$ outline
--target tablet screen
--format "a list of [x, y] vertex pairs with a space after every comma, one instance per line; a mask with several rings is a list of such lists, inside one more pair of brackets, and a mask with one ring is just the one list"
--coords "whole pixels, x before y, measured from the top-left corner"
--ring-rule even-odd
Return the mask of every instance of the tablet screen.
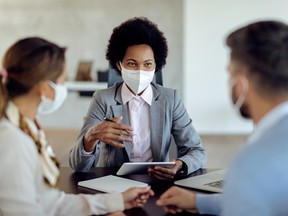
[[119, 170], [118, 169], [117, 175], [122, 175], [139, 174], [147, 174], [147, 172], [148, 168], [157, 166], [170, 167], [174, 166], [175, 164], [175, 162], [125, 162], [127, 163], [123, 163]]

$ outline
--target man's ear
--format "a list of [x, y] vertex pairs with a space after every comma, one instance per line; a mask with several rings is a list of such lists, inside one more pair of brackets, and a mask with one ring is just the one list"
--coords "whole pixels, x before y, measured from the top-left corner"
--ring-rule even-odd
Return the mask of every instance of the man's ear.
[[238, 78], [239, 80], [239, 82], [240, 86], [239, 84], [240, 92], [241, 92], [245, 91], [246, 95], [249, 88], [249, 81], [247, 77], [248, 76], [243, 75], [245, 74], [240, 74]]

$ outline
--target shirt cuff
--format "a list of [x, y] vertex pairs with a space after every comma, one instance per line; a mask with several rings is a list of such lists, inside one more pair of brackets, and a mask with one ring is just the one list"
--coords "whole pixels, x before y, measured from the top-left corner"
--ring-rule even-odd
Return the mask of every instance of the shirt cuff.
[[220, 215], [221, 212], [222, 194], [197, 194], [196, 197], [196, 206], [198, 210], [199, 213], [202, 214]]
[[85, 151], [85, 150], [82, 146], [81, 150], [81, 154], [87, 156], [88, 156], [92, 155], [94, 151], [90, 151], [90, 152]]
[[88, 195], [83, 195], [88, 203], [89, 209], [89, 215], [101, 215], [106, 214], [110, 212], [122, 211], [125, 210], [125, 206], [122, 193], [102, 193], [104, 194]]
[[186, 163], [182, 160], [178, 159], [175, 159], [181, 161], [182, 162], [182, 166], [180, 170], [179, 169], [176, 175], [181, 176], [186, 176], [188, 173], [188, 167]]
[[109, 193], [105, 194], [101, 194], [102, 197], [104, 201], [103, 203], [106, 209], [108, 209], [109, 212], [121, 211], [125, 210], [125, 207], [122, 193]]

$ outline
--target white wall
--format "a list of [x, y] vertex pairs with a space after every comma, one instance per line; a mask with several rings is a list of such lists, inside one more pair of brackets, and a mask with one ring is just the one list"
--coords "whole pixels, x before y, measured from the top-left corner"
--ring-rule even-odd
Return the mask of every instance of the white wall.
[[240, 1], [222, 0], [184, 0], [184, 74], [183, 78], [184, 88], [184, 98], [187, 108], [196, 128], [200, 133], [211, 134], [220, 133], [224, 134], [235, 133], [249, 133], [252, 129], [252, 123], [241, 119], [234, 111], [231, 107], [230, 96], [228, 92], [227, 78], [227, 66], [229, 54], [225, 46], [225, 38], [229, 32], [241, 26], [256, 20], [271, 19], [275, 19], [287, 22], [288, 18], [287, 7], [288, 9], [288, 2], [284, 0], [265, 1], [261, 0], [244, 0]]
[[[169, 53], [166, 66], [163, 70], [164, 85], [173, 88], [179, 89], [181, 94], [183, 84], [181, 79], [182, 75], [182, 41], [183, 36], [182, 21], [183, 7], [182, 0], [77, 0], [0, 0], [0, 54], [1, 58], [8, 47], [17, 40], [21, 38], [34, 35], [43, 37], [63, 46], [67, 46], [68, 79], [74, 79], [79, 60], [94, 60], [93, 76], [98, 69], [102, 70], [107, 68], [108, 64], [105, 58], [106, 47], [113, 28], [126, 20], [135, 16], [146, 16], [152, 21], [158, 24], [159, 29], [163, 31], [167, 39], [169, 48]], [[61, 109], [51, 116], [43, 117], [39, 119], [44, 127], [76, 128], [80, 128], [82, 124], [82, 119], [87, 110], [90, 99], [77, 97], [77, 94], [71, 94]]]
[[[224, 42], [226, 35], [232, 30], [249, 22], [261, 19], [275, 18], [286, 21], [288, 20], [287, 10], [288, 4], [285, 0], [264, 1], [258, 0], [244, 0], [240, 1], [220, 0], [105, 0], [0, 0], [0, 54], [1, 58], [8, 47], [17, 40], [23, 37], [34, 35], [42, 36], [68, 48], [67, 55], [69, 79], [74, 79], [79, 59], [94, 59], [93, 75], [97, 69], [104, 69], [108, 66], [105, 57], [106, 44], [113, 28], [125, 20], [134, 16], [146, 16], [157, 24], [167, 37], [169, 48], [169, 53], [166, 66], [164, 70], [164, 86], [179, 89], [183, 97], [185, 104], [197, 130], [203, 134], [218, 134], [249, 133], [252, 129], [252, 124], [243, 120], [235, 114], [231, 107], [227, 86], [227, 75], [226, 71], [228, 55]], [[89, 105], [89, 98], [81, 98], [72, 92], [62, 108], [53, 115], [39, 118], [44, 127], [80, 128], [82, 124], [82, 119]]]
[[94, 60], [94, 69], [107, 69], [107, 62], [105, 58], [106, 47], [113, 28], [126, 20], [135, 16], [145, 16], [158, 24], [160, 30], [162, 30], [167, 38], [170, 50], [167, 62], [167, 66], [164, 71], [170, 75], [163, 79], [169, 85], [179, 87], [183, 84], [175, 81], [176, 76], [175, 70], [179, 68], [182, 72], [182, 66], [180, 63], [182, 59], [182, 0], [120, 0], [48, 0], [0, 0], [0, 56], [2, 57], [6, 49], [13, 43], [20, 38], [35, 35], [44, 37], [68, 48], [67, 53], [69, 79], [74, 79], [79, 60], [84, 59]]

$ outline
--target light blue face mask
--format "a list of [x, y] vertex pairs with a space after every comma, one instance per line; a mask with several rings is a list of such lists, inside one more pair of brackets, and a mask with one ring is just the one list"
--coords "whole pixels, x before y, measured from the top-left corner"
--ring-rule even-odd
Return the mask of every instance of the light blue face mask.
[[63, 84], [55, 84], [54, 82], [50, 81], [49, 84], [53, 89], [55, 93], [55, 95], [54, 99], [50, 99], [45, 96], [42, 95], [41, 98], [41, 102], [39, 106], [38, 107], [38, 113], [44, 115], [50, 114], [57, 110], [63, 103], [65, 100], [68, 94], [68, 92], [67, 87]]
[[[233, 108], [237, 114], [241, 115], [241, 111], [240, 110], [243, 105], [248, 93], [249, 88], [249, 84], [246, 78], [242, 80], [243, 90], [243, 91], [237, 99], [236, 102], [233, 102]], [[233, 89], [239, 80], [238, 78], [234, 77], [232, 77], [229, 81], [229, 85], [231, 97], [232, 97]]]

